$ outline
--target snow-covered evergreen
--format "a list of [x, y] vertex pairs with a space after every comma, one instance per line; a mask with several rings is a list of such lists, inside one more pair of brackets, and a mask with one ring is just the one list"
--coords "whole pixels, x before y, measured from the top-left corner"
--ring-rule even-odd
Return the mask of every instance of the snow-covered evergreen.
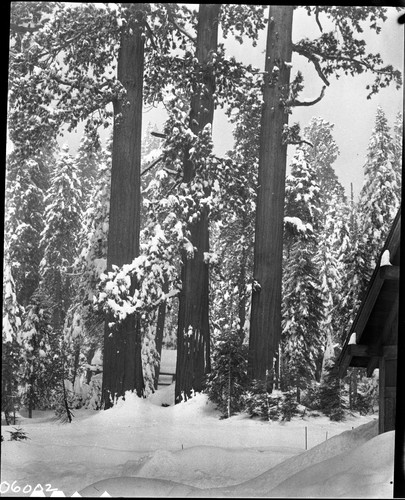
[[40, 286], [43, 293], [52, 304], [52, 321], [54, 329], [61, 329], [71, 300], [71, 277], [72, 267], [78, 250], [77, 245], [81, 225], [82, 193], [76, 164], [69, 153], [69, 147], [65, 145], [62, 150], [51, 176], [49, 189], [45, 200], [46, 206], [44, 216], [44, 228], [41, 234], [41, 245], [43, 249], [43, 257], [40, 264], [41, 282]]
[[366, 264], [367, 273], [363, 279], [367, 281], [376, 264], [381, 249], [400, 205], [401, 197], [401, 188], [398, 169], [398, 147], [394, 145], [387, 119], [382, 108], [378, 106], [376, 114], [375, 123], [369, 143], [366, 161], [364, 168], [364, 183], [360, 193], [359, 206], [359, 233], [361, 250]]
[[320, 328], [323, 318], [322, 295], [319, 270], [315, 264], [316, 246], [316, 232], [319, 226], [320, 212], [320, 205], [319, 186], [317, 182], [316, 169], [308, 162], [304, 149], [298, 149], [291, 163], [291, 172], [286, 181], [286, 207], [285, 212], [287, 216], [297, 218], [305, 225], [305, 232], [297, 232], [294, 226], [287, 226], [284, 268], [282, 322], [282, 370], [285, 387], [295, 387], [297, 391], [297, 398], [299, 402], [301, 389], [305, 389], [315, 376], [318, 362], [322, 354], [324, 339], [324, 334]]
[[52, 147], [49, 151], [40, 153], [34, 158], [25, 158], [14, 151], [8, 156], [6, 175], [5, 222], [5, 254], [11, 266], [16, 288], [17, 298], [22, 305], [27, 305], [40, 280], [39, 264], [42, 258], [43, 253], [40, 243], [44, 222], [43, 217], [46, 193], [49, 181], [49, 171], [53, 164]]
[[333, 165], [340, 153], [338, 146], [333, 136], [334, 125], [319, 117], [313, 117], [308, 126], [304, 128], [304, 135], [307, 141], [313, 145], [307, 149], [307, 158], [316, 170], [318, 175], [318, 182], [320, 189], [320, 194], [322, 202], [322, 208], [325, 208], [331, 196], [336, 190], [343, 191], [336, 174]]
[[1, 411], [4, 413], [7, 423], [9, 422], [9, 415], [18, 404], [17, 396], [19, 377], [18, 375], [20, 363], [20, 345], [18, 339], [19, 332], [21, 328], [24, 310], [17, 302], [14, 280], [11, 271], [11, 265], [5, 261], [3, 272], [3, 295], [2, 330], [2, 382]]
[[55, 391], [62, 379], [62, 368], [58, 337], [51, 325], [51, 305], [37, 292], [31, 299], [24, 321], [18, 335], [18, 341], [21, 347], [21, 361], [19, 369], [19, 383], [22, 404], [26, 406], [30, 411], [34, 408], [47, 408], [52, 407]]

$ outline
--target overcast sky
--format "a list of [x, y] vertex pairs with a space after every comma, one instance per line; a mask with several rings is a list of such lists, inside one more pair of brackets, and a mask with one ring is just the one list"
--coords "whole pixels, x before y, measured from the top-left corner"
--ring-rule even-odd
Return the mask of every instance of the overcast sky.
[[[350, 185], [352, 182], [356, 198], [363, 183], [363, 167], [378, 105], [382, 106], [391, 128], [398, 112], [403, 110], [403, 96], [402, 89], [397, 91], [393, 85], [367, 100], [366, 85], [373, 82], [372, 74], [365, 74], [355, 77], [343, 76], [338, 80], [332, 77], [323, 99], [314, 106], [295, 108], [289, 122], [300, 122], [302, 130], [314, 116], [320, 117], [334, 124], [334, 136], [340, 150], [340, 155], [335, 163], [335, 170], [349, 195]], [[379, 52], [382, 56], [385, 64], [391, 64], [403, 72], [404, 52], [404, 26], [399, 25], [397, 21], [400, 14], [396, 9], [391, 7], [388, 11], [388, 19], [383, 25], [381, 35], [365, 30], [364, 34], [369, 52]], [[261, 33], [257, 47], [252, 47], [251, 42], [241, 45], [230, 38], [219, 40], [224, 43], [229, 55], [233, 55], [236, 59], [264, 69], [267, 29]], [[310, 99], [318, 96], [323, 84], [308, 61], [301, 56], [293, 55], [292, 77], [299, 69], [303, 72], [305, 88], [299, 99]], [[214, 113], [213, 136], [216, 152], [220, 155], [231, 149], [233, 144], [232, 129], [223, 111], [219, 109]], [[317, 37], [320, 33], [313, 16], [309, 17], [304, 8], [299, 8], [294, 11], [293, 32], [293, 43], [305, 37]], [[160, 129], [165, 116], [157, 110], [144, 112], [145, 123], [156, 123]], [[325, 30], [327, 29], [326, 19], [320, 18]], [[290, 155], [293, 151], [289, 148]]]
[[[363, 183], [363, 169], [378, 104], [382, 106], [391, 128], [398, 112], [403, 111], [403, 90], [396, 90], [393, 84], [367, 100], [366, 85], [372, 83], [374, 79], [371, 74], [366, 73], [355, 77], [343, 76], [338, 80], [332, 77], [323, 99], [314, 106], [294, 108], [293, 113], [290, 117], [290, 123], [299, 122], [303, 130], [313, 116], [320, 117], [334, 124], [334, 136], [340, 150], [340, 155], [333, 166], [348, 195], [350, 194], [350, 186], [352, 182], [356, 199]], [[365, 28], [363, 36], [367, 42], [367, 52], [379, 52], [382, 56], [385, 64], [391, 64], [403, 73], [404, 57], [404, 25], [399, 25], [398, 18], [405, 8], [399, 13], [394, 7], [388, 7], [388, 20], [382, 26], [380, 36]], [[224, 43], [229, 56], [233, 56], [238, 60], [260, 68], [264, 68], [267, 27], [260, 35], [257, 47], [253, 47], [249, 41], [241, 45], [230, 36], [225, 40], [220, 36], [220, 42]], [[312, 99], [318, 96], [323, 84], [314, 70], [311, 63], [301, 56], [293, 55], [292, 77], [299, 70], [303, 72], [305, 88], [299, 99]], [[213, 127], [213, 136], [215, 151], [220, 156], [233, 147], [232, 127], [222, 110], [218, 109], [215, 113]], [[299, 8], [294, 11], [293, 30], [293, 43], [305, 37], [314, 38], [319, 36], [320, 32], [312, 15], [308, 16], [304, 8]], [[150, 123], [162, 129], [166, 114], [160, 109], [144, 108], [143, 130]], [[76, 151], [83, 128], [79, 127], [79, 134], [66, 138], [70, 144], [72, 153]], [[325, 31], [330, 29], [325, 18], [321, 14], [320, 19]], [[289, 147], [289, 156], [293, 155], [293, 148]]]

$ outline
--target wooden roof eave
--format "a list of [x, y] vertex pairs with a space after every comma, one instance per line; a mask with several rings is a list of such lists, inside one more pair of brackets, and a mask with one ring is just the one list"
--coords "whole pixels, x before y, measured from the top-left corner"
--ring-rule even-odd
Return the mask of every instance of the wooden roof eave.
[[[343, 345], [342, 351], [336, 363], [338, 370], [339, 377], [344, 377], [348, 368], [351, 364], [353, 357], [360, 356], [368, 358], [374, 362], [372, 366], [375, 366], [375, 360], [382, 355], [381, 347], [375, 346], [361, 345], [362, 336], [372, 311], [375, 305], [385, 280], [399, 278], [399, 268], [396, 266], [388, 266], [380, 267], [381, 255], [388, 250], [392, 259], [397, 254], [400, 244], [401, 208], [400, 208], [395, 218], [389, 234], [379, 257], [378, 262], [370, 280], [363, 300], [350, 330]], [[349, 344], [349, 340], [354, 332], [356, 333], [356, 344]]]

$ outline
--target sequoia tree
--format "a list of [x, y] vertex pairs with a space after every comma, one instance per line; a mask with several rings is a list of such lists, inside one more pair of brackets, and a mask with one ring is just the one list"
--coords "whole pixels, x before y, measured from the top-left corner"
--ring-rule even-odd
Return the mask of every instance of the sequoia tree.
[[[208, 310], [208, 264], [203, 255], [209, 251], [208, 216], [207, 208], [203, 207], [198, 219], [189, 226], [191, 244], [195, 247], [192, 258], [183, 250], [181, 275], [182, 287], [179, 298], [176, 379], [175, 399], [177, 403], [182, 400], [182, 393], [187, 398], [193, 389], [197, 391], [201, 391], [203, 378], [210, 365], [209, 323]], [[202, 79], [199, 90], [192, 96], [190, 115], [190, 129], [196, 135], [213, 122], [215, 79], [209, 64], [213, 53], [217, 50], [218, 30], [218, 17], [220, 9], [220, 4], [201, 4], [199, 10], [196, 46], [196, 57], [201, 68]], [[188, 151], [185, 153], [184, 168], [184, 182], [189, 183], [195, 177], [194, 164]]]
[[[61, 131], [61, 127], [67, 123], [70, 132], [81, 122], [95, 130], [101, 126], [108, 127], [114, 117], [114, 133], [112, 158], [108, 253], [107, 259], [109, 268], [131, 262], [138, 253], [139, 241], [139, 215], [140, 187], [139, 174], [141, 143], [142, 80], [147, 4], [109, 5], [82, 4], [72, 5], [61, 3], [49, 5], [48, 11], [42, 11], [39, 3], [33, 2], [33, 7], [17, 4], [13, 10], [11, 28], [16, 41], [12, 43], [10, 65], [10, 136], [18, 153], [26, 157], [32, 157]], [[108, 318], [106, 323], [103, 395], [106, 409], [116, 396], [123, 396], [126, 390], [134, 389], [142, 395], [143, 385], [137, 318], [132, 317], [115, 326], [114, 333], [110, 336]], [[17, 37], [22, 32], [22, 41]], [[115, 73], [118, 57], [118, 69]]]
[[[142, 21], [144, 16], [143, 4], [132, 4], [128, 10], [133, 10], [121, 34], [117, 68], [117, 77], [125, 89], [125, 98], [114, 100], [114, 126], [112, 156], [111, 187], [107, 260], [107, 271], [111, 270], [113, 265], [118, 266], [131, 262], [139, 253], [140, 213], [140, 181], [142, 122], [142, 98], [144, 55], [144, 42]], [[141, 340], [139, 318], [137, 314], [130, 314], [120, 323], [111, 328], [107, 318], [105, 327], [103, 365], [103, 395], [104, 407], [108, 408], [112, 403], [111, 398], [124, 395], [127, 390], [136, 390], [139, 397], [143, 394], [144, 386], [141, 358]], [[132, 294], [136, 286], [135, 281], [132, 285]]]
[[[381, 7], [327, 6], [304, 6], [308, 14], [314, 16], [321, 35], [314, 39], [305, 38], [296, 43], [292, 43], [291, 37], [294, 6], [276, 6], [270, 5], [264, 81], [259, 162], [259, 172], [254, 262], [254, 278], [252, 296], [249, 353], [249, 373], [251, 377], [264, 379], [273, 366], [273, 358], [280, 339], [281, 321], [282, 243], [283, 216], [287, 143], [300, 143], [299, 127], [287, 127], [287, 118], [291, 107], [315, 104], [323, 98], [326, 87], [330, 85], [329, 76], [354, 75], [369, 71], [375, 75], [375, 81], [366, 87], [368, 98], [394, 81], [398, 89], [401, 83], [401, 74], [390, 65], [384, 66], [380, 54], [366, 53], [366, 43], [355, 35], [364, 32], [364, 22], [378, 34], [381, 30], [380, 21], [386, 21], [386, 8]], [[302, 101], [297, 98], [303, 87], [303, 75], [299, 72], [290, 83], [291, 51], [306, 58], [313, 66], [324, 85], [319, 96], [311, 101]], [[322, 23], [324, 16], [334, 24], [334, 30], [325, 33]]]
[[283, 217], [287, 144], [283, 140], [283, 129], [289, 119], [283, 104], [287, 96], [290, 77], [290, 65], [292, 50], [292, 28], [293, 6], [271, 6], [269, 13], [264, 86], [263, 91], [263, 104], [260, 135], [259, 166], [256, 217], [254, 261], [250, 331], [249, 344], [249, 374], [251, 378], [265, 380], [267, 371], [272, 368], [272, 362], [280, 337], [281, 313], [281, 267], [283, 243]]

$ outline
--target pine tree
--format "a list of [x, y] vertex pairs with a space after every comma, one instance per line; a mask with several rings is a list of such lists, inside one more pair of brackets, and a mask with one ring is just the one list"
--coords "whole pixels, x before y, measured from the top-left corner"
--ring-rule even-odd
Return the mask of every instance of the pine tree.
[[242, 403], [241, 398], [248, 382], [247, 371], [247, 346], [243, 344], [243, 339], [238, 332], [224, 331], [216, 340], [215, 348], [213, 355], [212, 372], [208, 374], [205, 389], [210, 400], [214, 402], [224, 417], [230, 418], [236, 412], [240, 411], [242, 407]]
[[326, 210], [323, 215], [323, 221], [317, 239], [317, 254], [315, 260], [318, 269], [323, 301], [323, 317], [320, 328], [325, 338], [325, 344], [322, 365], [321, 378], [326, 372], [326, 366], [330, 359], [334, 357], [335, 346], [339, 344], [341, 339], [340, 334], [342, 326], [342, 310], [341, 305], [344, 298], [349, 292], [344, 286], [345, 275], [348, 271], [346, 267], [348, 255], [351, 250], [351, 244], [347, 222], [348, 208], [343, 198], [335, 193], [330, 195], [329, 200], [326, 204]]
[[1, 397], [1, 411], [4, 413], [7, 425], [10, 425], [10, 414], [13, 410], [15, 405], [17, 405], [18, 373], [20, 362], [20, 348], [18, 340], [18, 335], [21, 327], [24, 310], [18, 303], [16, 297], [15, 284], [12, 276], [10, 264], [5, 261], [3, 276], [3, 310], [2, 333], [2, 374]]
[[92, 126], [92, 122], [87, 122], [84, 134], [81, 139], [75, 160], [77, 168], [77, 174], [81, 184], [83, 201], [86, 205], [92, 201], [90, 197], [97, 179], [100, 165], [103, 161], [103, 152], [99, 137], [97, 133], [97, 129]]
[[45, 226], [42, 232], [41, 244], [43, 248], [43, 258], [40, 265], [41, 277], [40, 288], [52, 305], [52, 323], [55, 330], [61, 330], [71, 299], [71, 279], [69, 275], [77, 253], [77, 240], [81, 227], [81, 199], [82, 193], [76, 165], [73, 159], [68, 152], [68, 146], [64, 146], [52, 173], [49, 190], [46, 197], [46, 204], [44, 220]]
[[374, 268], [381, 249], [400, 205], [401, 187], [399, 183], [398, 168], [395, 163], [395, 151], [387, 120], [383, 109], [379, 106], [377, 110], [375, 124], [369, 143], [366, 163], [364, 167], [364, 183], [360, 193], [359, 206], [359, 216], [360, 220], [359, 231], [359, 237], [360, 251], [365, 262], [365, 272], [362, 277], [361, 289], [363, 292]]
[[307, 157], [312, 166], [316, 169], [318, 182], [320, 189], [320, 196], [322, 209], [325, 210], [332, 194], [338, 190], [343, 192], [343, 187], [341, 186], [333, 167], [333, 164], [336, 160], [340, 152], [335, 140], [332, 134], [334, 125], [319, 117], [317, 118], [313, 117], [308, 126], [304, 128], [304, 137], [313, 145], [307, 151]]
[[60, 382], [61, 378], [61, 366], [58, 345], [58, 337], [53, 330], [51, 324], [51, 313], [50, 305], [39, 292], [34, 294], [26, 310], [26, 314], [20, 331], [18, 340], [21, 346], [22, 361], [20, 365], [20, 381], [22, 392], [22, 403], [28, 407], [29, 417], [32, 418], [32, 409], [37, 408], [46, 408], [50, 406], [53, 392]]
[[316, 171], [307, 161], [304, 149], [298, 149], [292, 161], [291, 173], [286, 182], [286, 240], [283, 293], [282, 349], [283, 353], [284, 383], [286, 387], [295, 387], [297, 392], [297, 399], [299, 403], [301, 390], [306, 388], [310, 381], [315, 378], [317, 363], [322, 350], [324, 339], [320, 328], [323, 313], [321, 289], [319, 279], [319, 272], [315, 264], [316, 246], [316, 232], [320, 215], [319, 210], [319, 187], [316, 181]]
[[403, 118], [402, 113], [398, 112], [393, 129], [393, 165], [397, 178], [396, 183], [398, 187], [399, 191], [399, 197], [401, 198], [402, 177], [403, 139]]
[[42, 249], [40, 245], [41, 235], [44, 225], [43, 217], [46, 193], [49, 183], [49, 171], [53, 164], [52, 149], [45, 153], [41, 153], [33, 158], [26, 159], [14, 151], [7, 157], [7, 167], [5, 201], [5, 251], [12, 266], [18, 302], [23, 306], [28, 305], [30, 298], [38, 286], [40, 278], [39, 265], [42, 258]]
[[[95, 169], [92, 189], [88, 197], [87, 207], [82, 217], [83, 221], [78, 236], [78, 246], [80, 253], [76, 256], [72, 269], [73, 273], [72, 282], [73, 293], [71, 305], [68, 312], [64, 327], [64, 339], [71, 350], [67, 353], [67, 364], [71, 367], [70, 377], [73, 387], [80, 367], [84, 363], [90, 364], [97, 349], [102, 349], [104, 317], [93, 308], [93, 299], [97, 293], [97, 286], [101, 274], [106, 271], [110, 186], [111, 156], [108, 150], [97, 151], [97, 165], [93, 165]], [[80, 154], [80, 162], [85, 169], [85, 154]], [[88, 369], [86, 379], [90, 383], [92, 372]], [[89, 156], [89, 162], [93, 163], [94, 153]]]
[[320, 405], [320, 408], [325, 415], [329, 416], [330, 420], [335, 421], [340, 421], [344, 419], [346, 407], [343, 391], [342, 382], [336, 372], [335, 364], [336, 358], [332, 358], [326, 367], [326, 374], [319, 388], [318, 396]]
[[359, 219], [358, 206], [354, 203], [353, 188], [351, 185], [351, 198], [350, 203], [343, 212], [342, 220], [341, 245], [342, 278], [341, 285], [341, 299], [337, 309], [337, 316], [340, 322], [340, 326], [338, 330], [340, 343], [344, 340], [351, 325], [354, 320], [360, 300], [361, 288], [363, 281], [362, 276], [367, 273], [366, 265], [363, 255], [360, 251]]

